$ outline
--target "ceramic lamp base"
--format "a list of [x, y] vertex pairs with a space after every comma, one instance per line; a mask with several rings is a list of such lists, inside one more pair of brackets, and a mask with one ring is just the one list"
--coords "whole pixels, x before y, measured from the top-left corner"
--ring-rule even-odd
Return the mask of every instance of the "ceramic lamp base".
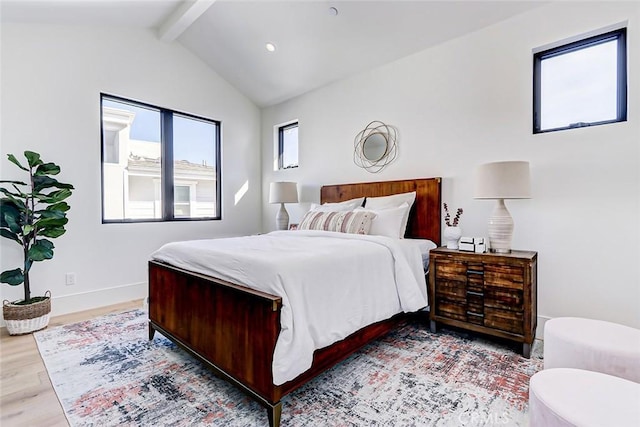
[[490, 248], [491, 252], [500, 253], [511, 253], [511, 244], [513, 233], [514, 223], [512, 217], [507, 209], [503, 199], [498, 199], [496, 206], [489, 218], [488, 235], [490, 243]]
[[277, 230], [286, 230], [288, 229], [289, 221], [289, 216], [284, 206], [284, 203], [280, 203], [280, 208], [276, 216], [276, 226]]

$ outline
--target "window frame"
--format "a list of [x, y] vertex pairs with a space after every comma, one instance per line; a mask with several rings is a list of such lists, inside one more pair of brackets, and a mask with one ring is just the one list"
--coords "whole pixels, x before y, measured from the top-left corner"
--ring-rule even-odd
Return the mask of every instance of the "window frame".
[[[222, 219], [222, 188], [221, 181], [222, 177], [221, 156], [221, 121], [213, 119], [163, 107], [119, 96], [100, 92], [100, 138], [101, 144], [100, 151], [101, 161], [100, 165], [101, 171], [101, 219], [103, 224], [188, 221], [209, 221]], [[103, 100], [108, 100], [148, 109], [160, 111], [160, 126], [161, 162], [160, 169], [162, 212], [162, 218], [141, 218], [105, 219], [104, 156], [104, 131]], [[174, 217], [174, 185], [173, 160], [173, 114], [180, 116], [216, 125], [214, 145], [215, 143], [214, 153], [216, 165], [215, 175], [216, 179], [216, 200], [215, 205], [216, 215], [209, 217]]]
[[[533, 60], [533, 133], [537, 134], [580, 128], [627, 121], [627, 45], [626, 41], [627, 27], [616, 29], [534, 53]], [[594, 122], [583, 122], [573, 123], [566, 126], [541, 130], [541, 64], [543, 60], [595, 46], [613, 40], [617, 40], [617, 61], [616, 118]]]
[[[284, 135], [285, 131], [294, 128], [299, 128], [299, 123], [297, 120], [278, 126], [278, 170], [283, 170], [294, 169], [299, 167], [299, 157], [295, 166], [285, 168], [283, 159], [284, 155]], [[299, 145], [299, 138], [297, 142]]]

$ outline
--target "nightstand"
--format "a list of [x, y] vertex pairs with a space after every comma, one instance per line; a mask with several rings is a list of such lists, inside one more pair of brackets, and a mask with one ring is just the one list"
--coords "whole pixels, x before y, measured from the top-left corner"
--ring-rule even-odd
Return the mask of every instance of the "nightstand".
[[435, 333], [438, 323], [499, 337], [522, 343], [522, 353], [524, 357], [529, 358], [537, 324], [537, 252], [529, 251], [513, 251], [508, 254], [463, 252], [442, 247], [430, 251], [429, 295], [430, 311], [430, 330]]

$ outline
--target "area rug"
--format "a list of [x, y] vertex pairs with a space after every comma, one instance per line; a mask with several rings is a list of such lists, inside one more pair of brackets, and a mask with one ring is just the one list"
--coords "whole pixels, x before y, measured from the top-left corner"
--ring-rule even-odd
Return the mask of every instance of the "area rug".
[[[491, 425], [514, 426], [527, 425], [528, 383], [530, 376], [542, 368], [539, 346], [535, 346], [531, 360], [520, 357], [511, 347], [459, 333], [444, 331], [432, 335], [423, 322], [408, 322], [385, 337], [369, 345], [335, 367], [283, 399], [282, 426], [472, 426]], [[216, 377], [202, 364], [157, 332], [153, 341], [148, 340], [146, 311], [132, 310], [78, 323], [47, 329], [33, 334], [58, 397], [71, 426], [186, 426], [209, 425], [232, 426], [268, 426], [265, 409], [240, 392], [237, 388]]]

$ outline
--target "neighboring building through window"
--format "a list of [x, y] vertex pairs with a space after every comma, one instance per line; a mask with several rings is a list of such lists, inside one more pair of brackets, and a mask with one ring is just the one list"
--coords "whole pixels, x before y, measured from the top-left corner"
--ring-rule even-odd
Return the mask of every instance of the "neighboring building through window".
[[162, 221], [192, 219], [220, 219], [220, 122], [121, 98], [102, 94], [101, 99], [102, 134], [102, 221], [110, 222]]
[[626, 28], [622, 28], [534, 53], [533, 133], [538, 133], [618, 122], [627, 120], [627, 111]]
[[278, 127], [278, 169], [286, 169], [298, 167], [298, 122], [294, 122]]

